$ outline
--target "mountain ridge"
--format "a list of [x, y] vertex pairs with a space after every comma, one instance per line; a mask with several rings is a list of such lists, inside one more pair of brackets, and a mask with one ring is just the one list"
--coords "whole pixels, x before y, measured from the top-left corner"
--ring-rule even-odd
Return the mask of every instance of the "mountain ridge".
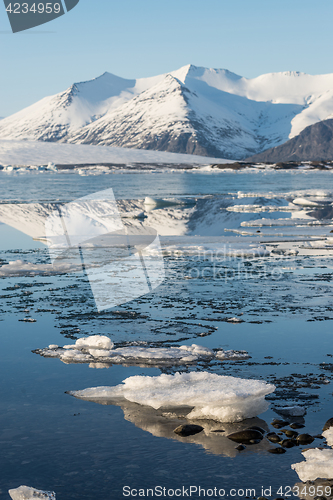
[[228, 70], [199, 67], [189, 64], [177, 70], [148, 78], [128, 79], [106, 72], [94, 79], [75, 83], [63, 92], [48, 97], [0, 121], [0, 139], [24, 139], [83, 144], [106, 145], [213, 156], [217, 158], [244, 159], [281, 145], [296, 136], [308, 126], [333, 117], [333, 74], [323, 75], [309, 75], [298, 72], [268, 73], [249, 80]]
[[333, 159], [333, 119], [323, 120], [305, 128], [300, 134], [281, 145], [267, 150], [259, 154], [253, 156], [246, 159], [246, 161], [258, 163], [295, 162], [300, 161], [325, 161]]

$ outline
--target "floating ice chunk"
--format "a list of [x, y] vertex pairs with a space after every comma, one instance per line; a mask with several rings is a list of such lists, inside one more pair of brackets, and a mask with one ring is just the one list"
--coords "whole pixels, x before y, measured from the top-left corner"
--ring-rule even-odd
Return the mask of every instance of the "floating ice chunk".
[[320, 205], [320, 204], [314, 201], [307, 199], [299, 197], [300, 198], [295, 198], [292, 203], [295, 205], [299, 205], [307, 207], [315, 207]]
[[185, 205], [191, 203], [193, 204], [193, 201], [181, 199], [172, 198], [168, 199], [162, 199], [158, 198], [146, 197], [144, 201], [144, 204], [149, 207], [154, 208], [161, 208], [169, 206], [180, 205]]
[[210, 419], [223, 422], [235, 422], [254, 417], [268, 409], [269, 405], [264, 396], [275, 391], [275, 386], [262, 381], [223, 376], [206, 372], [193, 372], [171, 375], [163, 374], [155, 377], [141, 376], [135, 376], [125, 379], [122, 384], [112, 387], [102, 387], [90, 388], [79, 391], [71, 391], [70, 394], [81, 399], [90, 399], [107, 398], [111, 399], [124, 398], [132, 402], [158, 409], [162, 407], [188, 406], [194, 408], [186, 417], [190, 419]]
[[115, 348], [113, 343], [108, 337], [96, 335], [77, 340], [75, 344], [61, 347], [51, 344], [48, 348], [35, 350], [34, 352], [45, 357], [59, 358], [64, 362], [82, 363], [137, 364], [159, 365], [162, 364], [172, 365], [193, 363], [202, 360], [208, 361], [212, 359], [226, 360], [239, 359], [248, 359], [250, 355], [245, 351], [226, 350], [221, 349], [214, 351], [208, 348], [195, 344], [189, 346], [185, 345], [177, 347], [145, 347], [134, 345], [125, 347]]
[[246, 351], [242, 350], [239, 351], [235, 350], [221, 350], [216, 352], [216, 358], [222, 360], [234, 360], [249, 359], [249, 355]]
[[318, 478], [322, 478], [333, 479], [333, 450], [328, 449], [326, 450], [322, 450], [315, 448], [303, 452], [302, 454], [306, 460], [305, 462], [296, 463], [291, 465], [291, 468], [296, 471], [301, 481], [312, 481]]
[[332, 447], [333, 447], [333, 427], [330, 427], [330, 428], [323, 432], [322, 433], [326, 440], [328, 445]]
[[282, 415], [291, 416], [304, 416], [306, 413], [306, 408], [299, 406], [290, 406], [288, 407], [279, 407], [275, 408], [275, 411], [280, 414]]
[[227, 318], [227, 320], [226, 321], [230, 323], [241, 323], [245, 321], [241, 319], [236, 317], [230, 317], [232, 318]]
[[105, 349], [109, 349], [109, 350], [113, 349], [114, 345], [112, 341], [111, 341], [109, 337], [97, 335], [92, 335], [94, 336], [91, 336], [79, 339], [76, 341], [75, 346], [77, 348], [86, 348]]
[[35, 489], [31, 487], [24, 486], [20, 486], [19, 488], [9, 490], [9, 494], [12, 500], [33, 500], [37, 499], [48, 500], [55, 500], [57, 495], [53, 492], [44, 491]]
[[277, 219], [271, 218], [267, 219], [266, 217], [261, 219], [247, 221], [243, 221], [240, 225], [243, 227], [264, 227], [268, 226], [269, 227], [276, 226], [280, 227], [280, 226], [284, 227], [293, 226], [305, 226], [320, 225], [324, 225], [331, 224], [331, 221], [322, 221], [305, 219], [297, 218], [281, 218]]
[[44, 275], [63, 274], [71, 272], [79, 271], [82, 269], [82, 265], [77, 265], [66, 263], [62, 263], [60, 262], [53, 265], [49, 264], [35, 264], [22, 260], [18, 260], [14, 261], [11, 261], [7, 264], [2, 265], [0, 268], [0, 276], [14, 276], [37, 275]]

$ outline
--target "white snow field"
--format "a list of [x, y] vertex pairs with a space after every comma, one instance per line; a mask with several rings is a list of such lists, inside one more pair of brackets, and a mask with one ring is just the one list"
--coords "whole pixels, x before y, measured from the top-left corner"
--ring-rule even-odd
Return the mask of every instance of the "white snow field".
[[323, 449], [314, 448], [302, 452], [302, 454], [305, 459], [305, 461], [291, 465], [291, 468], [296, 471], [301, 481], [312, 481], [318, 478], [326, 479], [333, 479], [333, 449]]
[[48, 492], [25, 486], [21, 486], [17, 488], [9, 490], [9, 494], [12, 500], [34, 500], [38, 499], [43, 500], [55, 500], [57, 495], [53, 492]]
[[[217, 163], [217, 158], [192, 155], [134, 149], [130, 149], [123, 147], [101, 147], [92, 145], [70, 144], [63, 144], [33, 140], [14, 140], [4, 139], [0, 130], [0, 165], [6, 166], [11, 165], [31, 166], [47, 165], [52, 162], [56, 164], [81, 164], [90, 163], [94, 164], [103, 163], [128, 164], [134, 163], [159, 164], [181, 164], [208, 165], [212, 163]], [[228, 162], [231, 160], [225, 160], [219, 159], [218, 163]], [[103, 173], [101, 169], [99, 173]]]
[[124, 398], [130, 401], [157, 409], [171, 407], [187, 406], [193, 408], [187, 416], [188, 419], [210, 419], [222, 422], [235, 422], [254, 417], [266, 411], [270, 404], [265, 400], [265, 396], [275, 391], [275, 386], [262, 381], [223, 376], [206, 372], [193, 372], [191, 373], [177, 373], [173, 375], [163, 374], [155, 377], [143, 376], [133, 376], [124, 380], [122, 384], [112, 387], [98, 387], [68, 392], [79, 399], [111, 399]]
[[[251, 79], [240, 76], [224, 69], [212, 69], [187, 65], [177, 70], [150, 78], [124, 79], [106, 72], [99, 77], [87, 82], [76, 83], [63, 92], [47, 97], [0, 122], [0, 138], [5, 139], [22, 139], [71, 142], [139, 148], [154, 147], [160, 138], [167, 138], [168, 143], [174, 142], [176, 148], [180, 136], [190, 136], [190, 149], [201, 155], [198, 145], [208, 143], [207, 150], [215, 148], [218, 157], [244, 158], [268, 148], [276, 146], [297, 135], [306, 127], [320, 121], [333, 117], [333, 74], [312, 75], [296, 72], [270, 73]], [[166, 147], [162, 144], [155, 149]]]
[[248, 359], [250, 355], [245, 351], [226, 350], [220, 349], [215, 351], [205, 347], [194, 344], [190, 346], [183, 345], [178, 347], [149, 347], [133, 345], [119, 348], [115, 348], [111, 340], [105, 336], [95, 335], [77, 340], [74, 345], [67, 345], [60, 347], [57, 345], [50, 345], [44, 349], [37, 349], [35, 352], [45, 357], [57, 358], [66, 363], [92, 363], [92, 368], [97, 363], [122, 364], [131, 364], [164, 365], [162, 364], [172, 365], [193, 363], [202, 360], [210, 360], [214, 359], [225, 360]]

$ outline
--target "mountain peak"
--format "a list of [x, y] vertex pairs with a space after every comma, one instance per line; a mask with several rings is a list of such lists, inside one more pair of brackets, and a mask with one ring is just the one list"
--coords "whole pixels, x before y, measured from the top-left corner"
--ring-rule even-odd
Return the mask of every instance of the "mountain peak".
[[54, 96], [47, 97], [14, 115], [0, 121], [0, 137], [10, 139], [28, 138], [34, 140], [80, 142], [190, 153], [236, 159], [241, 159], [279, 145], [298, 134], [307, 126], [333, 116], [333, 74], [312, 76], [296, 71], [271, 73], [250, 79], [238, 75], [226, 69], [207, 68], [188, 64], [176, 70], [148, 78], [126, 79], [107, 72], [91, 80], [75, 83], [66, 90]]

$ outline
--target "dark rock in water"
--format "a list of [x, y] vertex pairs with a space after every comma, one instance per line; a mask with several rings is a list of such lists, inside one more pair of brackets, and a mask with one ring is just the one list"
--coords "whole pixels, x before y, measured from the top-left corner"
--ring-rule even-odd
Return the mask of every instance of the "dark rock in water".
[[259, 431], [262, 435], [264, 435], [266, 431], [262, 428], [258, 426], [252, 426], [247, 429], [248, 430], [255, 430]]
[[276, 419], [275, 418], [271, 424], [274, 428], [281, 429], [281, 428], [287, 426], [285, 425], [289, 425], [289, 422], [287, 421]]
[[287, 430], [283, 431], [287, 437], [292, 438], [296, 438], [298, 436], [298, 432], [291, 430]]
[[316, 439], [324, 439], [324, 436], [323, 436], [319, 434], [317, 435], [312, 436]]
[[251, 443], [251, 441], [260, 441], [264, 438], [263, 437], [262, 433], [256, 430], [247, 429], [245, 430], [239, 431], [231, 434], [227, 436], [229, 439], [239, 443], [246, 444], [254, 444], [256, 443]]
[[323, 431], [325, 431], [329, 429], [329, 428], [333, 426], [333, 418], [330, 418], [325, 424], [323, 428]]
[[301, 434], [296, 437], [296, 441], [300, 444], [302, 445], [307, 444], [311, 444], [314, 440], [313, 436], [310, 435], [305, 433], [306, 434]]
[[295, 446], [297, 444], [290, 439], [286, 439], [281, 442], [281, 446], [284, 448], [291, 448]]
[[280, 438], [276, 433], [272, 432], [270, 433], [268, 433], [266, 437], [267, 437], [267, 439], [271, 442], [276, 443], [280, 442], [281, 439]]
[[251, 439], [249, 442], [249, 444], [259, 444], [261, 441], [261, 439]]
[[273, 454], [282, 454], [286, 452], [286, 449], [285, 449], [281, 447], [275, 447], [277, 448], [272, 448], [267, 451]]
[[290, 427], [293, 429], [300, 429], [305, 427], [305, 425], [304, 424], [300, 424], [300, 423], [295, 422], [291, 424], [290, 423]]
[[236, 450], [241, 451], [245, 450], [246, 448], [246, 446], [241, 444], [235, 448]]
[[184, 437], [192, 435], [194, 435], [201, 432], [204, 429], [201, 426], [192, 424], [184, 424], [186, 425], [181, 425], [174, 429], [174, 433]]

